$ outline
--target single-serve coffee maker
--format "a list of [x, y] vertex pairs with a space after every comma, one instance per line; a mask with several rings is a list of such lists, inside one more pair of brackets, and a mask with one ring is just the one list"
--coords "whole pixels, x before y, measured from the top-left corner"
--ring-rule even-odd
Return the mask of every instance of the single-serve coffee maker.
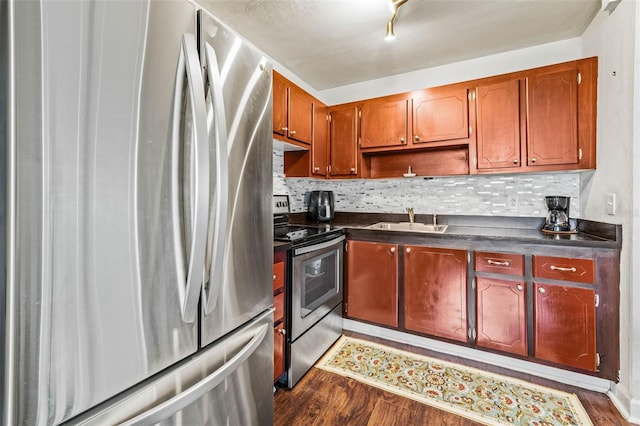
[[545, 223], [542, 230], [545, 232], [556, 233], [563, 233], [572, 232], [569, 217], [570, 201], [570, 197], [562, 196], [545, 196], [545, 202], [549, 211], [546, 217]]

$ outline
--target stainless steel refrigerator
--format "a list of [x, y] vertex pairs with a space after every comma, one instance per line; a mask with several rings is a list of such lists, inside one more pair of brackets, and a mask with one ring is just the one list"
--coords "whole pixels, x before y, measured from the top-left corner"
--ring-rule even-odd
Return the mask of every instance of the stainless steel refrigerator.
[[101, 424], [271, 424], [273, 420], [272, 370], [273, 366], [271, 163], [271, 70], [266, 58], [196, 4], [185, 0], [119, 1], [9, 0], [0, 2], [0, 233], [0, 319], [3, 425]]

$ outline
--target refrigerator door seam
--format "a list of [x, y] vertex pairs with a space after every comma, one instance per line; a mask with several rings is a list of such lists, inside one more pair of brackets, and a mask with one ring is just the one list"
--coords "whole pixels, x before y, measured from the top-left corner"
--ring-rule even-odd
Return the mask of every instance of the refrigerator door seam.
[[210, 44], [206, 42], [205, 49], [206, 66], [209, 83], [208, 90], [212, 99], [214, 119], [213, 123], [216, 147], [216, 166], [215, 175], [216, 179], [215, 210], [214, 224], [208, 224], [213, 227], [213, 245], [210, 262], [210, 273], [205, 273], [205, 280], [208, 280], [210, 287], [212, 282], [219, 283], [213, 288], [209, 288], [204, 284], [203, 289], [204, 310], [207, 315], [216, 308], [220, 283], [224, 276], [223, 272], [224, 262], [224, 248], [227, 240], [228, 222], [227, 218], [229, 175], [228, 171], [227, 134], [227, 124], [222, 91], [222, 82], [219, 68], [214, 49]]

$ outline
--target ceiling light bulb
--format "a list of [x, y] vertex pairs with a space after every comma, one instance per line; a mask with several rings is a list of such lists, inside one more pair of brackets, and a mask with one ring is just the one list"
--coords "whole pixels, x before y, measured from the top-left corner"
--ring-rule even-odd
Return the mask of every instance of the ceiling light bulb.
[[394, 39], [395, 37], [393, 25], [393, 21], [388, 21], [386, 26], [386, 30], [384, 39], [387, 41], [390, 41]]

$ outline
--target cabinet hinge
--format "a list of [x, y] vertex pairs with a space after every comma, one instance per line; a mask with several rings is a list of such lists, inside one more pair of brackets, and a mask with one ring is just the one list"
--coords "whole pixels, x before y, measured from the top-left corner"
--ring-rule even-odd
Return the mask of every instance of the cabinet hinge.
[[348, 253], [348, 243], [345, 243], [344, 249], [346, 253], [347, 251]]
[[476, 339], [476, 332], [475, 328], [469, 328], [468, 331], [468, 338], [475, 341]]
[[596, 367], [600, 367], [601, 362], [601, 358], [599, 353], [596, 353]]
[[470, 136], [473, 132], [472, 126], [469, 126], [469, 134]]
[[359, 108], [358, 113], [358, 118], [361, 118], [361, 114], [362, 116], [361, 111]]
[[472, 288], [472, 290], [475, 290], [476, 286], [475, 285], [475, 280], [476, 282], [475, 276], [472, 280], [471, 284]]
[[331, 116], [332, 115], [328, 114], [326, 116], [326, 121], [330, 122], [331, 120]]
[[358, 140], [358, 146], [362, 147], [361, 146], [361, 138], [359, 135]]
[[477, 167], [477, 158], [474, 157], [473, 160], [474, 166]]
[[472, 101], [476, 99], [476, 92], [477, 91], [473, 90], [469, 92], [468, 97], [469, 101]]
[[328, 169], [329, 174], [333, 173], [332, 172], [332, 166], [330, 165], [329, 164]]
[[346, 302], [344, 302], [343, 305], [344, 312], [347, 313], [348, 311], [348, 303]]
[[577, 77], [577, 84], [581, 84], [581, 74], [582, 73], [578, 72]]
[[583, 152], [581, 148], [579, 148], [578, 153], [578, 159], [581, 160], [583, 155]]
[[598, 308], [599, 306], [599, 294], [596, 294], [595, 297], [595, 307]]

